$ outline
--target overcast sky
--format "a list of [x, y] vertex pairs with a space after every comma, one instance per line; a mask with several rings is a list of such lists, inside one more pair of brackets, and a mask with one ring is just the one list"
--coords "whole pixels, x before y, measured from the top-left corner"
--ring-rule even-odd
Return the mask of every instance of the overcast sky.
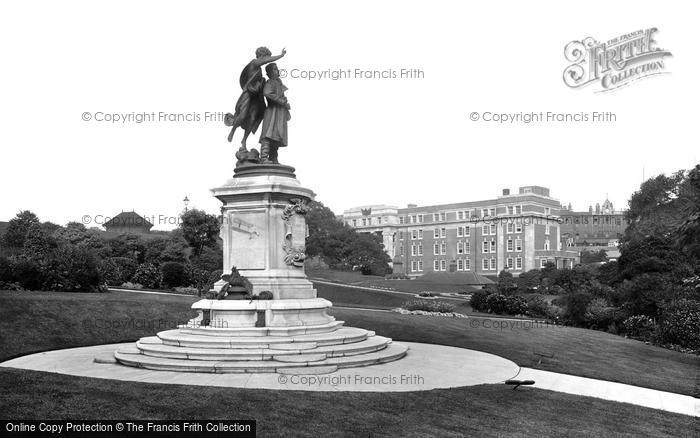
[[[698, 162], [699, 41], [697, 34], [698, 7], [694, 2], [594, 1], [583, 3], [502, 1], [498, 2], [463, 2], [353, 1], [340, 5], [334, 2], [237, 2], [42, 2], [5, 2], [0, 8], [0, 38], [3, 42], [0, 75], [0, 220], [8, 220], [20, 210], [31, 209], [43, 219], [59, 223], [84, 220], [90, 226], [97, 220], [129, 209], [156, 219], [156, 229], [172, 229], [164, 218], [177, 216], [187, 195], [191, 206], [218, 213], [219, 202], [208, 191], [229, 179], [240, 132], [231, 146], [222, 121], [204, 121], [205, 113], [231, 112], [240, 93], [237, 76], [262, 44], [276, 54], [285, 46], [289, 53], [277, 64], [289, 73], [284, 80], [292, 107], [288, 148], [280, 151], [280, 160], [297, 168], [297, 178], [338, 214], [350, 207], [373, 204], [432, 204], [489, 199], [501, 194], [501, 189], [535, 184], [550, 187], [552, 196], [581, 210], [604, 200], [606, 192], [617, 208], [624, 207], [643, 177], [690, 167]], [[570, 89], [562, 82], [565, 44], [590, 36], [601, 41], [650, 27], [657, 27], [656, 44], [674, 55], [664, 60], [668, 73], [644, 79], [611, 93], [595, 93], [592, 88]], [[470, 120], [470, 113], [540, 112], [573, 113], [597, 111], [614, 113], [617, 121], [600, 123], [498, 123]], [[415, 79], [383, 78], [301, 79], [288, 75], [329, 70], [391, 70], [420, 69]], [[98, 122], [99, 113], [146, 113], [198, 114], [199, 122]], [[250, 135], [249, 146], [258, 147], [258, 135]]]

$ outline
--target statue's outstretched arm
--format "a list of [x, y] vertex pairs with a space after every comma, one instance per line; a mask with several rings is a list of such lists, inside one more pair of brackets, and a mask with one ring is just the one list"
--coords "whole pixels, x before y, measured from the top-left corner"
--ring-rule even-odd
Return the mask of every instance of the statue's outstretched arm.
[[260, 67], [269, 63], [274, 62], [281, 58], [285, 56], [286, 52], [286, 49], [282, 49], [282, 51], [280, 55], [261, 58], [257, 58], [254, 60], [254, 64], [258, 67]]

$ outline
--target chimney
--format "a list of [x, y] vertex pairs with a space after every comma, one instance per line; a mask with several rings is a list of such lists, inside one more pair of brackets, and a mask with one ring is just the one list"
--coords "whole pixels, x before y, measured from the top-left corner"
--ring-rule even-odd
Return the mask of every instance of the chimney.
[[502, 190], [502, 192], [503, 196], [507, 196], [510, 195], [510, 189], [506, 188]]
[[407, 204], [407, 208], [416, 208], [417, 206], [417, 204]]

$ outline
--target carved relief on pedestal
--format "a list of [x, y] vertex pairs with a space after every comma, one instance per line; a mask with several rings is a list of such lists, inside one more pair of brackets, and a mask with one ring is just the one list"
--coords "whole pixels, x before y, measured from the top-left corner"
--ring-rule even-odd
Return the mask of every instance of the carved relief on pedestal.
[[305, 259], [305, 240], [307, 236], [306, 222], [303, 216], [307, 213], [306, 201], [298, 198], [290, 199], [290, 204], [285, 207], [282, 213], [282, 218], [285, 223], [285, 241], [283, 248], [285, 253], [284, 262], [288, 265], [296, 267], [303, 267], [303, 263]]

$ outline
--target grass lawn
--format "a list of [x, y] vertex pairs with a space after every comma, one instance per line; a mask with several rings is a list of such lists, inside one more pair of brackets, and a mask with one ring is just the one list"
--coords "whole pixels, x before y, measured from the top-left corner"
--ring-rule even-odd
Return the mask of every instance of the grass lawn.
[[411, 280], [388, 280], [381, 276], [363, 275], [359, 272], [329, 270], [319, 270], [307, 272], [308, 277], [358, 286], [371, 287], [398, 291], [403, 292], [410, 292], [416, 294], [423, 291], [442, 292], [450, 292], [455, 293], [463, 291], [472, 292], [479, 289], [471, 286], [439, 283], [417, 279]]
[[[322, 393], [177, 386], [91, 379], [22, 370], [1, 369], [0, 384], [4, 388], [0, 409], [5, 418], [46, 419], [76, 418], [95, 419], [255, 418], [261, 435], [290, 435], [326, 436], [349, 435], [440, 436], [512, 434], [546, 436], [608, 436], [615, 433], [636, 436], [691, 436], [696, 432], [694, 418], [619, 403], [528, 388], [513, 391], [501, 384], [411, 393]], [[691, 395], [700, 359], [595, 331], [567, 328], [498, 330], [468, 327], [471, 321], [334, 308], [333, 314], [350, 325], [369, 328], [394, 339], [459, 346], [495, 353], [525, 366], [532, 366], [532, 349], [555, 352], [555, 359], [543, 362], [538, 368], [612, 380]], [[42, 350], [128, 341], [163, 330], [192, 316], [189, 306], [197, 297], [136, 294], [132, 293], [82, 294], [34, 292], [0, 292], [0, 360]]]

